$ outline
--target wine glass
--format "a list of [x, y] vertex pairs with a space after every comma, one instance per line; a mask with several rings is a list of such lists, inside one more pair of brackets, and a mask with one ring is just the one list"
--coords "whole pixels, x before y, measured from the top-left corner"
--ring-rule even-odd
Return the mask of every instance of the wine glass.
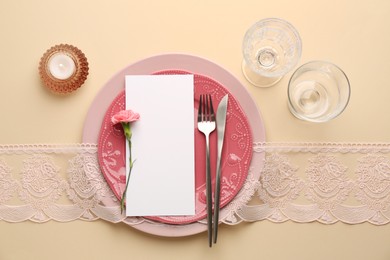
[[300, 119], [312, 122], [326, 122], [336, 117], [342, 113], [347, 106], [350, 98], [350, 83], [345, 73], [337, 66], [329, 62], [321, 61], [312, 61], [303, 65], [296, 70], [291, 77], [288, 86], [288, 105], [290, 110], [293, 115]]
[[259, 21], [249, 28], [244, 37], [242, 48], [243, 54], [243, 60], [242, 67], [243, 73], [247, 80], [254, 85], [260, 87], [268, 87], [275, 84], [287, 73], [296, 66], [300, 58], [302, 50], [302, 46], [300, 37], [296, 29], [288, 22], [278, 18], [267, 18]]

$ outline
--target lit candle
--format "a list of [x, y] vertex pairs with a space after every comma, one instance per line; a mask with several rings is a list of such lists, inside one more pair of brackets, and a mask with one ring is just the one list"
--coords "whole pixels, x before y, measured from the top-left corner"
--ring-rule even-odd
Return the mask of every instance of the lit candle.
[[45, 86], [49, 88], [52, 92], [60, 94], [68, 94], [76, 90], [84, 83], [87, 78], [89, 70], [87, 58], [85, 56], [83, 52], [76, 47], [68, 44], [60, 44], [52, 47], [43, 54], [39, 63], [39, 74]]
[[74, 73], [76, 69], [76, 65], [73, 59], [64, 53], [56, 53], [51, 56], [48, 62], [48, 68], [52, 76], [60, 80], [64, 80], [70, 78]]

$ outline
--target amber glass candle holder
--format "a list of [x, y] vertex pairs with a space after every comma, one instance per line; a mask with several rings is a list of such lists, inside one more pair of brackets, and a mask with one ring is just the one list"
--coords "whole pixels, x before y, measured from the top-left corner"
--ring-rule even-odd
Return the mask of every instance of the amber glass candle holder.
[[82, 51], [72, 45], [66, 44], [61, 44], [52, 47], [45, 52], [40, 61], [39, 66], [39, 74], [45, 86], [54, 93], [61, 94], [68, 94], [78, 89], [84, 83], [87, 78], [89, 69], [87, 59]]

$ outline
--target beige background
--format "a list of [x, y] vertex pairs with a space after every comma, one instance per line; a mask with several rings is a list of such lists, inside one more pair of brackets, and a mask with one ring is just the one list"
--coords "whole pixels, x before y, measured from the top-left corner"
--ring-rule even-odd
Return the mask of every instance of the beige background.
[[[205, 57], [221, 65], [238, 77], [252, 94], [263, 114], [268, 141], [352, 141], [371, 142], [390, 141], [390, 125], [388, 117], [390, 92], [389, 85], [390, 51], [390, 0], [355, 1], [351, 0], [284, 0], [261, 1], [197, 0], [136, 1], [132, 0], [89, 1], [27, 0], [0, 0], [0, 117], [1, 121], [0, 144], [39, 143], [80, 143], [83, 124], [89, 106], [103, 84], [116, 72], [131, 63], [150, 56], [165, 53], [186, 53]], [[209, 250], [205, 233], [183, 238], [165, 238], [148, 235], [121, 224], [116, 225], [102, 221], [61, 223], [50, 222], [43, 224], [25, 223], [11, 224], [0, 221], [0, 259], [109, 259], [113, 257], [127, 259], [370, 259], [381, 260], [390, 259], [390, 225], [378, 227], [369, 224], [353, 225], [336, 224], [327, 226], [317, 223], [303, 224], [291, 223], [275, 224], [268, 221], [221, 227], [219, 244]], [[276, 86], [266, 89], [255, 88], [246, 82], [241, 73], [241, 43], [245, 31], [256, 21], [268, 17], [279, 17], [289, 21], [299, 30], [303, 43], [303, 53], [300, 64], [318, 59], [331, 61], [343, 68], [349, 77], [352, 87], [351, 101], [347, 109], [340, 117], [326, 124], [308, 124], [293, 118], [288, 111], [286, 103], [287, 82], [291, 73]], [[86, 55], [90, 64], [90, 76], [81, 89], [67, 97], [55, 96], [42, 87], [37, 70], [39, 59], [48, 48], [59, 43], [69, 43], [81, 49]]]

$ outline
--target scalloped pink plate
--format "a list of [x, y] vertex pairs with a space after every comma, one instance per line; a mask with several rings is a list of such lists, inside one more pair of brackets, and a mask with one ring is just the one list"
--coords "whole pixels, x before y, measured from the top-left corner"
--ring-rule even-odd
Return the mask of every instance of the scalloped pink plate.
[[[186, 71], [207, 77], [219, 86], [222, 94], [223, 90], [230, 93], [229, 98], [239, 105], [244, 116], [251, 124], [252, 139], [256, 142], [265, 142], [265, 131], [263, 121], [260, 113], [254, 101], [246, 89], [237, 78], [220, 66], [206, 59], [190, 55], [182, 54], [164, 54], [147, 58], [134, 63], [126, 67], [117, 73], [105, 84], [92, 103], [88, 112], [85, 122], [83, 132], [82, 141], [86, 143], [98, 143], [101, 127], [105, 116], [115, 101], [123, 91], [125, 86], [125, 75], [133, 75], [152, 74], [159, 71], [174, 70]], [[204, 223], [204, 219], [192, 223], [175, 225], [164, 223], [163, 221], [171, 221], [164, 218], [160, 221], [147, 219], [140, 223], [134, 224], [134, 218], [127, 218], [123, 221], [134, 228], [147, 233], [160, 236], [173, 237], [187, 236], [206, 231], [207, 227]], [[246, 204], [254, 192], [255, 187], [249, 185], [241, 189], [237, 194], [225, 207], [221, 209], [220, 215], [220, 219], [233, 218], [232, 211]], [[247, 178], [253, 181], [258, 179], [264, 163], [264, 154], [260, 153], [253, 153], [248, 162], [248, 166], [249, 172]], [[213, 95], [214, 107], [223, 95]], [[105, 202], [105, 206], [115, 206], [117, 205], [109, 200]], [[198, 101], [194, 100], [194, 107], [197, 108]], [[117, 136], [123, 138], [120, 132]], [[234, 103], [230, 102], [230, 106]], [[199, 182], [203, 181], [199, 178]], [[198, 147], [197, 150], [202, 149]]]
[[[222, 86], [216, 81], [202, 75], [194, 74], [194, 126], [196, 126], [196, 119], [198, 111], [199, 99], [200, 94], [210, 94], [212, 98], [215, 110], [221, 99], [227, 94], [229, 95], [224, 147], [222, 155], [221, 167], [221, 207], [223, 207], [235, 197], [246, 179], [252, 155], [252, 136], [250, 126], [247, 118], [243, 112], [240, 106], [231, 94]], [[114, 100], [106, 112], [100, 131], [98, 147], [98, 158], [102, 172], [115, 195], [120, 201], [125, 185], [125, 139], [121, 125], [112, 126], [111, 117], [119, 111], [125, 109], [125, 93], [123, 90]], [[191, 216], [160, 216], [146, 217], [149, 219], [171, 224], [185, 224], [194, 222], [205, 218], [207, 213], [206, 211], [205, 162], [205, 139], [203, 134], [196, 130], [195, 135], [195, 188], [196, 192], [195, 197], [195, 210], [196, 214]], [[210, 144], [211, 150], [210, 155], [211, 169], [215, 174], [217, 154], [216, 156], [217, 139], [216, 130], [210, 136]], [[155, 74], [183, 74], [187, 72], [172, 70], [174, 71], [163, 71]], [[215, 176], [212, 176], [214, 188], [214, 182]]]

